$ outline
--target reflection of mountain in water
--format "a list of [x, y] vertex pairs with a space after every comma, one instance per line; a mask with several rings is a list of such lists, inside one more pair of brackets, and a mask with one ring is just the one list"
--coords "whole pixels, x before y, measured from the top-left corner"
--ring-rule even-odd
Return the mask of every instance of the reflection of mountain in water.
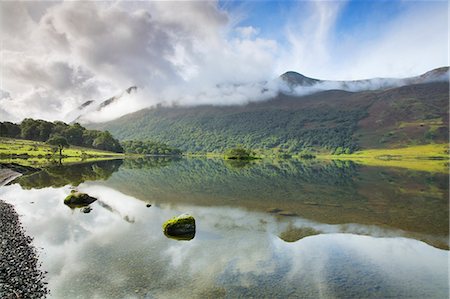
[[[347, 198], [358, 196], [354, 187], [354, 178], [356, 174], [356, 165], [351, 163], [323, 163], [311, 162], [307, 164], [291, 160], [284, 160], [268, 162], [261, 161], [244, 168], [227, 167], [226, 161], [220, 160], [194, 159], [183, 159], [166, 167], [151, 167], [143, 169], [129, 168], [127, 163], [106, 183], [141, 199], [163, 202], [185, 202], [203, 204], [227, 204], [239, 202], [243, 200], [272, 201], [276, 199], [294, 201], [304, 200], [306, 196], [311, 200], [331, 188], [335, 191], [339, 185], [339, 193], [345, 193]], [[321, 196], [320, 201], [335, 200], [333, 196]], [[154, 164], [161, 165], [154, 160]]]
[[163, 167], [170, 165], [172, 162], [179, 161], [181, 158], [177, 156], [162, 156], [158, 157], [149, 157], [147, 158], [143, 157], [132, 159], [127, 159], [123, 160], [124, 162], [122, 166], [122, 168], [131, 169], [147, 169]]
[[419, 172], [397, 169], [358, 166], [348, 162], [335, 162], [321, 163], [317, 161], [301, 162], [293, 160], [261, 161], [237, 168], [231, 167], [222, 160], [194, 159], [182, 159], [167, 165], [156, 161], [146, 164], [157, 166], [140, 169], [123, 167], [110, 178], [105, 184], [142, 200], [155, 203], [200, 205], [207, 206], [238, 206], [253, 210], [275, 213], [281, 216], [299, 216], [323, 223], [336, 224], [354, 223], [378, 226], [403, 230], [423, 240], [423, 234], [435, 236], [440, 240], [448, 237], [448, 175]]
[[71, 165], [66, 166], [62, 165], [54, 166], [46, 168], [39, 172], [24, 176], [18, 178], [15, 182], [19, 183], [23, 188], [28, 189], [36, 188], [37, 189], [49, 187], [61, 187], [67, 185], [77, 186], [86, 181], [107, 180], [114, 172], [118, 170], [122, 163], [122, 160], [109, 160], [107, 161], [99, 161], [95, 162]]
[[146, 159], [107, 161], [76, 165], [52, 167], [38, 173], [15, 179], [24, 189], [64, 186], [70, 184], [76, 186], [85, 181], [106, 180], [100, 183], [124, 193], [153, 204], [164, 204], [194, 206], [218, 206], [241, 207], [252, 211], [267, 212], [283, 221], [294, 215], [325, 224], [359, 224], [390, 229], [398, 229], [406, 232], [401, 234], [423, 240], [440, 248], [448, 248], [447, 240], [449, 232], [448, 223], [448, 175], [420, 172], [391, 168], [364, 167], [348, 162], [330, 162], [324, 163], [317, 161], [302, 162], [293, 160], [257, 161], [239, 167], [231, 166], [226, 161], [213, 159], [174, 159], [166, 157]]

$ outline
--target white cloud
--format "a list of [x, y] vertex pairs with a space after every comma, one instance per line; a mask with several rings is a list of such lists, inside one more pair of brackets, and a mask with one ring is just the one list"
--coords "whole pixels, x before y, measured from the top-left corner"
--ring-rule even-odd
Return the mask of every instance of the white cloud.
[[[134, 110], [160, 102], [175, 102], [213, 89], [216, 84], [242, 82], [247, 83], [267, 78], [272, 75], [273, 53], [277, 46], [275, 41], [258, 39], [255, 32], [229, 40], [227, 36], [228, 14], [218, 8], [216, 2], [143, 2], [130, 5], [119, 2], [115, 3], [79, 2], [59, 3], [41, 8], [41, 14], [31, 16], [30, 11], [31, 4], [19, 2], [12, 4], [1, 4], [2, 14], [9, 17], [2, 19], [3, 58], [1, 62], [2, 72], [2, 89], [10, 93], [14, 100], [10, 109], [19, 119], [27, 116], [54, 119], [59, 118], [85, 101], [106, 99], [133, 85], [137, 85], [144, 92], [136, 103], [128, 103], [127, 107]], [[209, 98], [209, 102], [224, 100], [218, 92], [207, 92], [215, 98]], [[176, 88], [185, 91], [166, 99], [162, 96], [172, 94]], [[230, 100], [237, 102], [232, 96]]]
[[277, 65], [277, 69], [280, 74], [288, 70], [295, 70], [310, 76], [321, 76], [322, 72], [326, 72], [335, 57], [332, 56], [331, 49], [331, 38], [336, 20], [345, 4], [345, 1], [334, 2], [320, 1], [302, 3], [292, 14], [286, 25], [285, 33], [288, 43], [288, 48], [283, 51]]
[[345, 72], [341, 70], [340, 75], [349, 78], [367, 78], [375, 76], [382, 77], [402, 77], [411, 76], [411, 74], [420, 74], [435, 68], [449, 65], [448, 56], [448, 12], [446, 8], [435, 5], [430, 6], [422, 4], [406, 10], [404, 14], [387, 25], [383, 35], [377, 40], [369, 41], [358, 47], [353, 46], [353, 50], [349, 51], [348, 64], [348, 68]]
[[[336, 35], [336, 29], [337, 23], [348, 3], [344, 1], [317, 1], [307, 3], [299, 6], [298, 10], [292, 13], [292, 18], [287, 22], [286, 31], [288, 46], [278, 60], [277, 71], [281, 73], [287, 70], [294, 70], [309, 76], [322, 79], [343, 80], [353, 80], [378, 77], [405, 77], [418, 75], [434, 68], [448, 65], [448, 14], [446, 2], [418, 2], [413, 5], [405, 5], [397, 16], [388, 22], [383, 23], [357, 24], [362, 29], [352, 28], [351, 35]], [[369, 38], [371, 31], [380, 31], [378, 35]]]
[[379, 24], [384, 27], [377, 39], [368, 41], [356, 36], [335, 41], [334, 31], [346, 2], [300, 2], [297, 11], [292, 11], [292, 18], [288, 20], [279, 40], [263, 38], [259, 28], [252, 26], [240, 26], [239, 21], [243, 17], [221, 9], [216, 1], [197, 1], [175, 2], [168, 1], [120, 2], [0, 2], [0, 32], [2, 41], [1, 78], [1, 90], [11, 95], [8, 100], [0, 99], [1, 119], [5, 119], [6, 112], [19, 120], [25, 117], [60, 119], [70, 111], [88, 100], [101, 101], [118, 94], [132, 85], [139, 86], [139, 96], [129, 99], [125, 106], [111, 105], [99, 119], [106, 119], [158, 103], [199, 104], [232, 104], [264, 99], [278, 91], [276, 83], [264, 84], [287, 70], [295, 70], [309, 76], [328, 79], [356, 79], [367, 77], [414, 75], [448, 63], [447, 58], [447, 31], [442, 29], [447, 23], [446, 12], [435, 5], [428, 7], [424, 5], [413, 7], [388, 24]]
[[246, 38], [250, 38], [259, 34], [259, 29], [252, 26], [247, 26], [243, 27], [238, 27], [237, 26], [236, 31], [241, 37]]

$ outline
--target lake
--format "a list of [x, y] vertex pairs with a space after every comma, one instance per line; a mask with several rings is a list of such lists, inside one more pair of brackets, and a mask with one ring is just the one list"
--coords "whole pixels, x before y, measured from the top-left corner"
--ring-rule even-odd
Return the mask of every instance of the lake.
[[[365, 167], [349, 162], [331, 162], [279, 160], [242, 163], [217, 159], [171, 158], [143, 159], [106, 161], [68, 166], [56, 166], [40, 172], [21, 177], [0, 189], [0, 198], [14, 205], [28, 234], [32, 236], [49, 283], [50, 298], [350, 298], [449, 298], [448, 253], [449, 222], [448, 175], [406, 170], [399, 168]], [[195, 237], [189, 241], [181, 241], [165, 237], [161, 226], [166, 220], [184, 213], [194, 215], [197, 227]], [[99, 199], [90, 205], [92, 210], [89, 214], [64, 205], [63, 200], [75, 188]]]

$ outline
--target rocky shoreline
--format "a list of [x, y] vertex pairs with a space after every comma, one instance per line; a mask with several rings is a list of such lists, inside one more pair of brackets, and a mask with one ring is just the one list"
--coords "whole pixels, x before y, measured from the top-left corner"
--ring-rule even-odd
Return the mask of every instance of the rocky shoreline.
[[45, 298], [48, 292], [44, 278], [44, 272], [40, 270], [36, 250], [32, 245], [32, 238], [25, 234], [17, 214], [13, 206], [0, 200], [0, 298], [10, 299], [23, 298]]

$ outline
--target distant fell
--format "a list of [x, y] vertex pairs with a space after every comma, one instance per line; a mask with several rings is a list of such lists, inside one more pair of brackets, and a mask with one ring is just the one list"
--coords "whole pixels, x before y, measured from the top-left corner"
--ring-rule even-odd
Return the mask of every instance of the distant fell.
[[[116, 137], [122, 140], [139, 139], [149, 139], [159, 142], [163, 142], [187, 152], [223, 152], [229, 148], [240, 146], [251, 149], [264, 151], [296, 153], [308, 151], [351, 152], [358, 149], [371, 148], [391, 148], [433, 143], [448, 143], [449, 122], [448, 111], [449, 88], [448, 67], [443, 67], [416, 77], [403, 79], [401, 83], [393, 84], [389, 81], [378, 79], [355, 81], [333, 81], [347, 84], [347, 88], [331, 88], [302, 96], [292, 93], [280, 91], [275, 97], [265, 101], [251, 102], [245, 105], [216, 106], [210, 105], [166, 107], [160, 106], [141, 110], [108, 122], [88, 126], [108, 130]], [[320, 85], [328, 82], [289, 72], [284, 74], [285, 79], [295, 83]], [[377, 83], [379, 88], [359, 90], [353, 86], [365, 87]]]
[[96, 112], [100, 112], [107, 107], [112, 104], [119, 101], [126, 101], [126, 97], [133, 94], [137, 92], [137, 86], [131, 86], [120, 93], [112, 97], [105, 100], [97, 100], [99, 101], [90, 100], [83, 103], [78, 107], [67, 114], [66, 117], [71, 123], [78, 122], [85, 123], [86, 119], [89, 114], [95, 114]]
[[307, 77], [303, 75], [293, 71], [287, 71], [279, 77], [289, 85], [292, 86], [312, 86], [322, 81], [317, 79]]

